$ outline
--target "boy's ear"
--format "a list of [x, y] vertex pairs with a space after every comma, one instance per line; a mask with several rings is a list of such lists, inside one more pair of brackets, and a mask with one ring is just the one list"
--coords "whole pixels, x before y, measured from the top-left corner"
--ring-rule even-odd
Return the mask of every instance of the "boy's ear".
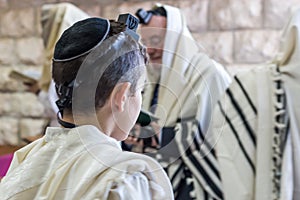
[[129, 82], [125, 82], [123, 83], [118, 83], [114, 88], [112, 94], [112, 106], [115, 107], [116, 110], [120, 112], [123, 112], [125, 108], [125, 104], [128, 99], [128, 98], [130, 94], [130, 90], [131, 84]]

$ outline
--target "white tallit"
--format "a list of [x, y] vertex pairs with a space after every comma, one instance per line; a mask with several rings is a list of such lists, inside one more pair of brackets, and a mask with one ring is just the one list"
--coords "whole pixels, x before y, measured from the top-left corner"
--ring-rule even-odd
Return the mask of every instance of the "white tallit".
[[94, 126], [87, 125], [71, 129], [57, 128], [47, 128], [46, 136], [17, 151], [14, 155], [12, 163], [5, 177], [1, 180], [0, 187], [0, 199], [57, 199], [61, 200], [78, 199], [116, 199], [137, 200], [144, 199], [148, 200], [153, 199], [173, 199], [173, 194], [169, 180], [160, 165], [151, 158], [144, 155], [127, 152], [122, 152], [119, 143], [114, 139], [102, 133]]
[[292, 12], [292, 16], [289, 21], [284, 30], [282, 37], [280, 49], [279, 53], [275, 60], [278, 64], [282, 73], [282, 79], [284, 83], [284, 89], [286, 94], [287, 102], [287, 109], [289, 116], [290, 122], [290, 126], [288, 138], [290, 145], [286, 145], [285, 161], [292, 163], [284, 164], [283, 172], [291, 172], [291, 174], [284, 176], [286, 182], [282, 184], [283, 192], [283, 199], [300, 199], [300, 157], [299, 159], [300, 151], [300, 97], [299, 93], [300, 89], [300, 7], [296, 7]]
[[47, 4], [43, 5], [42, 10], [42, 20], [41, 20], [43, 31], [43, 39], [45, 47], [45, 52], [46, 56], [43, 68], [42, 76], [39, 81], [40, 86], [43, 90], [47, 91], [51, 81], [51, 73], [52, 59], [56, 42], [64, 31], [76, 22], [85, 19], [90, 16], [77, 7], [70, 3], [58, 3], [56, 4]]
[[54, 83], [51, 77], [52, 77], [51, 70], [52, 72], [52, 61], [54, 50], [55, 45], [57, 41], [65, 30], [78, 21], [85, 19], [90, 16], [74, 5], [70, 3], [58, 3], [56, 4], [46, 4], [42, 6], [41, 21], [42, 26], [43, 30], [42, 35], [45, 47], [45, 59], [43, 64], [42, 75], [39, 81], [40, 88], [42, 89], [38, 96], [39, 99], [43, 104], [45, 108], [45, 116], [51, 119], [50, 126], [58, 126], [58, 123], [56, 117], [58, 110], [56, 103], [55, 103], [58, 98], [56, 92]]
[[[300, 97], [298, 93], [300, 90], [299, 58], [300, 54], [299, 28], [300, 24], [300, 10], [296, 9], [287, 25], [284, 29], [281, 41], [281, 47], [279, 52], [272, 63], [266, 66], [252, 70], [248, 73], [243, 75], [237, 74], [215, 111], [214, 120], [214, 132], [217, 156], [219, 161], [225, 199], [237, 200], [268, 199], [272, 199], [291, 200], [300, 198], [300, 175], [299, 171], [300, 163], [299, 155], [300, 151], [300, 137], [299, 133], [300, 115]], [[276, 130], [282, 130], [283, 136], [287, 135], [286, 141], [279, 138]], [[287, 121], [281, 123], [276, 120], [282, 116], [289, 119], [289, 126]], [[278, 96], [285, 96], [285, 103], [278, 101]], [[282, 87], [278, 87], [278, 82], [281, 82]], [[281, 167], [276, 168], [276, 163]], [[284, 148], [280, 149], [282, 143]]]
[[[164, 5], [167, 15], [167, 30], [165, 39], [159, 90], [158, 99], [158, 104], [161, 109], [156, 109], [155, 115], [161, 120], [159, 122], [162, 127], [167, 126], [174, 126], [177, 120], [191, 117], [200, 119], [201, 127], [205, 130], [208, 128], [211, 117], [210, 113], [214, 104], [230, 83], [230, 78], [224, 68], [209, 58], [208, 56], [201, 52], [199, 47], [196, 42], [192, 37], [188, 29], [184, 18], [179, 9], [170, 6]], [[143, 105], [144, 109], [149, 110], [151, 100], [155, 85], [148, 85], [145, 89]]]
[[[154, 114], [159, 118], [159, 125], [164, 128], [169, 127], [173, 132], [162, 131], [162, 138], [170, 138], [161, 140], [168, 144], [155, 153], [155, 157], [165, 168], [172, 183], [175, 198], [182, 199], [219, 199], [222, 195], [216, 159], [214, 156], [204, 160], [201, 155], [205, 152], [195, 148], [187, 150], [187, 143], [194, 147], [203, 142], [192, 140], [198, 138], [209, 129], [213, 107], [230, 83], [231, 79], [222, 66], [215, 62], [202, 52], [189, 31], [184, 18], [179, 9], [174, 7], [164, 5], [167, 15], [167, 27], [164, 44], [161, 73], [159, 81], [159, 91], [157, 101], [157, 107]], [[147, 84], [144, 91], [143, 102], [143, 108], [150, 111], [152, 97], [157, 83], [156, 77], [152, 76], [151, 72], [147, 74], [152, 85]], [[169, 139], [175, 135], [177, 139]], [[191, 177], [186, 174], [192, 173]]]

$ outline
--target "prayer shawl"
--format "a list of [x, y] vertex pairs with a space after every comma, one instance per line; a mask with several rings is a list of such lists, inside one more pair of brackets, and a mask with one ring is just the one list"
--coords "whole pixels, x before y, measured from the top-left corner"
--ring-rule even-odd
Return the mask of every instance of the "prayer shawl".
[[[163, 60], [158, 98], [158, 107], [154, 113], [159, 119], [159, 123], [161, 127], [171, 127], [171, 141], [167, 141], [168, 144], [153, 155], [165, 168], [171, 180], [176, 199], [207, 199], [211, 198], [222, 199], [222, 193], [220, 181], [220, 177], [217, 170], [217, 164], [215, 155], [210, 155], [204, 159], [202, 158], [211, 148], [206, 146], [202, 149], [199, 148], [203, 143], [203, 138], [210, 125], [211, 115], [214, 106], [230, 83], [231, 78], [221, 65], [215, 62], [202, 52], [196, 42], [192, 37], [188, 29], [184, 18], [179, 9], [169, 6], [164, 6], [167, 12], [167, 29], [164, 46]], [[150, 84], [145, 87], [143, 105], [144, 109], [149, 110], [155, 86]], [[149, 80], [156, 83], [154, 79], [150, 75]], [[162, 134], [167, 135], [164, 128]]]
[[47, 4], [43, 5], [42, 10], [41, 22], [43, 30], [42, 33], [45, 49], [45, 59], [43, 64], [42, 75], [39, 81], [39, 83], [41, 90], [38, 96], [39, 100], [43, 103], [45, 110], [45, 116], [51, 119], [50, 126], [58, 126], [57, 117], [58, 108], [55, 102], [58, 99], [55, 88], [55, 85], [51, 77], [52, 61], [54, 50], [55, 45], [57, 41], [60, 37], [63, 32], [72, 25], [76, 22], [84, 19], [90, 16], [72, 4], [68, 3], [58, 3], [56, 4]]
[[[163, 127], [174, 126], [178, 119], [193, 118], [200, 119], [202, 129], [206, 130], [210, 123], [212, 108], [229, 84], [230, 77], [223, 67], [201, 52], [200, 48], [192, 37], [188, 29], [184, 18], [179, 9], [169, 6], [163, 5], [167, 12], [167, 30], [165, 38], [164, 47], [162, 69], [159, 84], [160, 84], [157, 103], [162, 109], [157, 108], [154, 114], [160, 119], [159, 124]], [[143, 109], [150, 110], [151, 102], [156, 82], [154, 85], [150, 72], [149, 80], [151, 84], [147, 84], [144, 93]]]
[[148, 200], [153, 199], [173, 199], [172, 189], [167, 176], [159, 164], [149, 157], [143, 155], [130, 152], [122, 152], [119, 143], [114, 139], [109, 137], [102, 133], [95, 126], [85, 125], [73, 129], [53, 128], [48, 128], [45, 136], [20, 150], [15, 153], [11, 166], [7, 174], [2, 180], [0, 184], [0, 200], [11, 199], [77, 199], [120, 199], [137, 200], [144, 199]]
[[88, 18], [90, 16], [75, 6], [69, 3], [59, 3], [57, 4], [47, 4], [43, 5], [42, 10], [42, 19], [41, 21], [43, 30], [43, 34], [42, 34], [45, 47], [45, 61], [43, 67], [42, 76], [39, 82], [41, 89], [47, 92], [51, 81], [51, 73], [52, 59], [55, 45], [57, 41], [60, 37], [64, 30], [65, 30], [78, 21]]
[[300, 97], [299, 93], [300, 89], [300, 28], [300, 10], [298, 7], [283, 32], [279, 54], [275, 57], [274, 61], [266, 66], [255, 69], [242, 76], [238, 74], [224, 96], [221, 100], [216, 108], [214, 116], [214, 137], [216, 144], [216, 152], [220, 166], [220, 170], [224, 194], [225, 199], [235, 200], [270, 199], [292, 200], [300, 198], [300, 160], [299, 156], [300, 152]]

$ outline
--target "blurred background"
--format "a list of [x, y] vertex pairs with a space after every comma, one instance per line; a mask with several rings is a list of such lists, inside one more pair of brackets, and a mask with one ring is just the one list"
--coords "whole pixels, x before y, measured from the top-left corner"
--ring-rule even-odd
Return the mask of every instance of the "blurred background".
[[[156, 3], [169, 4], [180, 8], [184, 13], [190, 29], [198, 43], [204, 47], [206, 53], [226, 67], [232, 75], [239, 71], [242, 72], [269, 61], [277, 51], [280, 37], [280, 32], [289, 17], [289, 7], [300, 4], [300, 0], [216, 0], [182, 0], [160, 1], [134, 0], [75, 0], [69, 1], [91, 16], [99, 16], [107, 18], [116, 19], [119, 13], [134, 13], [139, 8], [149, 9]], [[44, 59], [44, 46], [42, 38], [41, 15], [41, 6], [45, 4], [57, 3], [66, 1], [52, 0], [0, 0], [0, 120], [0, 144], [21, 145], [21, 138], [42, 133], [48, 120], [44, 116], [45, 109], [43, 105], [34, 94], [26, 91], [22, 83], [10, 78], [9, 74], [12, 69], [23, 70], [30, 70], [38, 73], [41, 72]]]

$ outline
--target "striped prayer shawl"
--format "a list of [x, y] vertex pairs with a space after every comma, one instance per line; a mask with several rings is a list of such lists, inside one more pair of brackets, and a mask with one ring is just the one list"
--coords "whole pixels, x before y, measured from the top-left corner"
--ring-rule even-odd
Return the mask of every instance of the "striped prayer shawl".
[[[252, 172], [253, 175], [255, 175], [255, 158], [254, 151], [256, 147], [256, 134], [254, 130], [256, 126], [256, 122], [250, 119], [255, 119], [257, 115], [257, 110], [254, 104], [245, 88], [242, 84], [240, 80], [235, 76], [231, 87], [226, 90], [226, 96], [229, 100], [225, 106], [219, 100], [218, 104], [219, 108], [227, 123], [229, 127], [231, 134], [232, 141], [236, 141], [242, 154], [245, 165], [244, 167], [249, 168]], [[231, 118], [237, 118], [244, 126], [236, 125], [234, 124], [234, 120]], [[228, 112], [229, 108], [233, 113]], [[227, 112], [224, 110], [226, 106]]]
[[223, 199], [223, 195], [219, 167], [213, 147], [205, 138], [201, 131], [198, 121], [194, 119], [190, 120], [184, 121], [177, 123], [174, 129], [175, 133], [175, 138], [169, 143], [170, 147], [164, 147], [171, 149], [174, 155], [167, 154], [168, 150], [164, 149], [160, 150], [158, 154], [156, 154], [156, 158], [165, 168], [167, 173], [170, 178], [173, 187], [175, 199], [182, 199], [186, 200], [191, 199], [208, 200], [219, 199]]
[[[219, 168], [216, 157], [215, 151], [205, 138], [200, 129], [199, 124], [196, 120], [177, 123], [175, 129], [176, 134], [175, 138], [178, 146], [181, 157], [187, 168], [191, 171], [194, 185], [197, 185], [192, 192], [193, 196], [198, 198], [196, 199], [202, 199], [199, 197], [204, 195], [205, 199], [223, 199], [221, 180], [219, 172]], [[197, 191], [196, 188], [203, 188], [203, 191]]]
[[216, 107], [214, 115], [214, 140], [216, 143], [215, 149], [219, 163], [219, 170], [221, 174], [224, 196], [225, 199], [235, 200], [248, 199], [246, 200], [259, 199], [280, 199], [280, 179], [282, 158], [288, 124], [287, 116], [285, 110], [284, 92], [280, 78], [280, 74], [277, 70], [276, 66], [269, 66], [262, 69], [254, 70], [243, 76], [235, 76], [234, 80]]

